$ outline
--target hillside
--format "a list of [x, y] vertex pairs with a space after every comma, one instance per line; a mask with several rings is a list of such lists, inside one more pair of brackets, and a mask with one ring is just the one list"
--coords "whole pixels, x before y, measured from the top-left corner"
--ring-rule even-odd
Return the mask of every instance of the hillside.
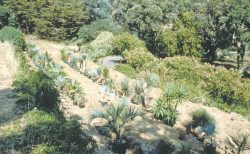
[[104, 154], [108, 153], [127, 154], [245, 154], [250, 153], [250, 21], [250, 0], [244, 0], [67, 0], [0, 0], [0, 154]]

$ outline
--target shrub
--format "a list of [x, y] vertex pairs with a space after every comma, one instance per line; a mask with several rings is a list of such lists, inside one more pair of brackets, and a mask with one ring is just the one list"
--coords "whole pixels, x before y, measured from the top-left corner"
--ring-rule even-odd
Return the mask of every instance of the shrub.
[[96, 59], [107, 56], [112, 54], [112, 52], [111, 39], [113, 38], [113, 34], [109, 32], [101, 32], [95, 40], [88, 44], [82, 47], [82, 51], [87, 54], [88, 54], [88, 57], [94, 60], [98, 60]]
[[50, 143], [50, 145], [55, 147], [58, 152], [59, 153], [63, 152], [64, 153], [73, 153], [86, 152], [92, 149], [88, 149], [88, 146], [94, 148], [96, 148], [95, 143], [95, 141], [91, 138], [83, 133], [81, 129], [81, 125], [77, 120], [71, 119], [67, 121], [60, 121], [55, 115], [47, 113], [43, 111], [38, 110], [34, 110], [29, 112], [25, 116], [28, 122], [28, 124], [24, 131], [25, 131], [26, 136], [24, 140], [21, 144], [22, 146], [26, 146], [26, 142], [29, 143], [32, 141], [31, 144], [36, 145], [42, 144], [46, 142], [46, 143]]
[[134, 48], [136, 49], [126, 51], [125, 53], [124, 51], [124, 57], [131, 66], [136, 69], [139, 70], [145, 67], [143, 66], [145, 65], [149, 62], [151, 62], [155, 60], [155, 58], [149, 51], [148, 52], [146, 48]]
[[153, 110], [152, 109], [155, 118], [161, 120], [163, 120], [165, 124], [170, 125], [168, 126], [173, 126], [175, 124], [178, 114], [177, 110], [173, 108], [170, 107], [172, 106], [168, 106], [166, 102], [163, 100], [165, 99], [159, 98], [154, 105]]
[[32, 149], [31, 154], [48, 154], [57, 153], [56, 148], [53, 146], [49, 146], [45, 144], [41, 144], [41, 145], [36, 146], [38, 147], [33, 148], [33, 151]]
[[124, 74], [130, 78], [131, 78], [135, 79], [137, 75], [137, 72], [134, 68], [127, 64], [118, 64], [115, 66], [115, 70], [120, 72]]
[[206, 110], [202, 109], [199, 109], [191, 113], [192, 120], [192, 124], [194, 128], [200, 126], [207, 128], [215, 129], [215, 122], [214, 118], [209, 115]]
[[100, 35], [102, 31], [107, 31], [111, 32], [116, 33], [120, 31], [119, 27], [116, 26], [115, 23], [114, 23], [108, 19], [102, 19], [94, 22], [89, 25], [86, 25], [82, 26], [78, 33], [77, 32], [78, 39], [81, 39], [81, 43], [84, 44], [92, 41], [96, 39], [98, 35]]
[[189, 92], [187, 98], [194, 102], [201, 102], [205, 103], [209, 105], [215, 106], [225, 111], [230, 112], [232, 111], [240, 113], [244, 115], [249, 115], [249, 112], [245, 109], [249, 108], [249, 104], [250, 92], [250, 80], [246, 79], [241, 79], [236, 70], [226, 70], [225, 68], [215, 67], [209, 64], [205, 63], [201, 63], [197, 58], [181, 57], [173, 57], [171, 58], [166, 58], [163, 60], [155, 62], [147, 66], [146, 69], [159, 75], [160, 79], [160, 85], [162, 88], [166, 88], [166, 83], [173, 82], [184, 84], [188, 87]]
[[217, 99], [218, 102], [225, 102], [229, 104], [230, 105], [234, 104], [243, 105], [247, 106], [247, 102], [249, 102], [250, 98], [249, 85], [250, 82], [244, 81], [243, 82], [240, 80], [240, 76], [236, 70], [227, 70], [224, 68], [217, 68], [213, 74], [208, 80], [206, 89], [208, 90], [210, 94], [213, 98]]
[[135, 36], [132, 35], [128, 33], [124, 33], [119, 35], [118, 35], [113, 39], [112, 40], [112, 44], [111, 42], [113, 49], [114, 50], [112, 50], [114, 54], [118, 54], [119, 55], [123, 54], [124, 51], [128, 50], [128, 51], [132, 50], [136, 48], [144, 47], [145, 46], [144, 42], [140, 40]]
[[33, 107], [39, 107], [47, 109], [49, 109], [53, 108], [56, 104], [58, 100], [58, 92], [56, 88], [55, 87], [55, 83], [45, 74], [41, 71], [31, 71], [27, 74], [21, 74], [14, 83], [15, 90], [18, 94], [19, 98], [19, 102], [26, 103], [32, 103]]
[[21, 31], [13, 27], [4, 27], [4, 28], [0, 30], [0, 40], [8, 41], [12, 42], [15, 46], [17, 51], [22, 51], [24, 50], [26, 46], [24, 37]]

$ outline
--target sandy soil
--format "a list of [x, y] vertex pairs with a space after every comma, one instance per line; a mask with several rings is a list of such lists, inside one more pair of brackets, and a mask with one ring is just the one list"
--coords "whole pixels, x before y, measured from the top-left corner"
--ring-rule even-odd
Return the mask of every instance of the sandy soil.
[[[165, 125], [159, 121], [153, 120], [152, 116], [149, 112], [142, 118], [138, 118], [134, 121], [129, 123], [126, 128], [127, 128], [126, 135], [134, 138], [137, 142], [141, 143], [144, 151], [150, 151], [155, 145], [156, 141], [162, 138], [170, 137], [173, 139], [177, 140], [178, 134], [178, 130], [184, 129], [182, 123], [190, 119], [189, 114], [196, 109], [201, 108], [205, 108], [215, 119], [217, 123], [216, 128], [216, 139], [219, 144], [219, 148], [223, 149], [224, 147], [223, 142], [228, 135], [233, 135], [239, 132], [246, 132], [250, 133], [250, 123], [249, 121], [234, 113], [229, 114], [221, 111], [216, 108], [212, 107], [208, 107], [201, 104], [196, 104], [189, 102], [185, 102], [177, 108], [180, 114], [176, 125], [172, 128]], [[81, 74], [77, 71], [73, 69], [68, 65], [63, 62], [60, 57], [60, 50], [66, 46], [62, 44], [39, 39], [33, 36], [26, 36], [26, 40], [31, 43], [35, 44], [42, 51], [47, 52], [51, 55], [55, 62], [63, 66], [64, 70], [69, 77], [80, 82], [85, 91], [87, 100], [85, 108], [81, 109], [78, 107], [73, 105], [66, 100], [62, 100], [62, 103], [65, 107], [65, 116], [71, 116], [76, 115], [82, 118], [82, 123], [85, 127], [89, 126], [89, 134], [90, 134], [97, 140], [99, 148], [99, 153], [110, 153], [106, 147], [106, 138], [98, 134], [96, 130], [88, 124], [90, 123], [88, 118], [92, 111], [94, 110], [103, 108], [103, 106], [100, 102], [102, 95], [98, 93], [99, 85]], [[110, 70], [111, 77], [118, 82], [122, 81], [126, 76], [114, 70]], [[151, 97], [157, 98], [160, 94], [160, 89], [153, 89], [151, 93]], [[95, 68], [99, 66], [92, 62], [88, 61], [87, 64], [87, 68]], [[135, 81], [131, 80], [131, 84]], [[198, 146], [194, 142], [194, 146]], [[219, 151], [219, 153], [223, 153], [223, 151]], [[250, 151], [245, 152], [250, 154]]]
[[15, 99], [12, 98], [13, 94], [11, 84], [12, 86], [13, 78], [13, 73], [14, 72], [10, 71], [14, 69], [9, 68], [13, 66], [16, 67], [16, 66], [13, 65], [11, 66], [10, 67], [9, 62], [7, 62], [5, 56], [7, 52], [14, 52], [14, 49], [10, 44], [6, 43], [0, 43], [0, 86], [0, 124], [2, 124], [4, 122], [9, 120], [15, 116], [15, 108], [16, 110], [15, 103]]

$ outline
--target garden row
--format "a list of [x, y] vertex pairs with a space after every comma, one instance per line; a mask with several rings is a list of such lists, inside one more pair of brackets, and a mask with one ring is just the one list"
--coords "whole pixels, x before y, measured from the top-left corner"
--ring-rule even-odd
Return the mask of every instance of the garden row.
[[[74, 91], [65, 90], [68, 95], [80, 95], [80, 99], [82, 99], [82, 89], [78, 89], [81, 93], [77, 93], [76, 82], [65, 79], [66, 77], [61, 68], [55, 64], [47, 54], [41, 54], [34, 46], [28, 45], [25, 43], [23, 35], [18, 29], [7, 27], [0, 31], [1, 40], [10, 42], [14, 44], [16, 48], [16, 53], [21, 63], [18, 75], [17, 75], [13, 84], [16, 95], [18, 107], [23, 111], [23, 114], [12, 122], [8, 122], [4, 125], [0, 125], [0, 142], [1, 146], [0, 153], [8, 153], [14, 149], [19, 152], [26, 153], [44, 154], [45, 153], [80, 153], [84, 152], [89, 153], [93, 153], [97, 147], [97, 146], [94, 140], [82, 131], [80, 123], [74, 119], [65, 119], [59, 109], [59, 95], [65, 87], [67, 88], [73, 86], [70, 90]], [[21, 49], [27, 49], [29, 55], [32, 59], [35, 65], [34, 69], [29, 68], [28, 64], [28, 60], [25, 55], [25, 52]], [[76, 103], [80, 105], [82, 100]]]
[[137, 37], [127, 33], [124, 33], [114, 36], [110, 33], [106, 32], [102, 32], [93, 42], [82, 45], [83, 44], [78, 44], [80, 51], [86, 55], [88, 59], [96, 60], [101, 57], [114, 54], [122, 55], [124, 59], [121, 63], [116, 66], [115, 69], [132, 78], [136, 78], [148, 73], [157, 74], [161, 80], [157, 86], [163, 89], [170, 83], [179, 83], [185, 85], [188, 89], [189, 92], [188, 97], [192, 102], [200, 102], [209, 105], [218, 107], [223, 110], [229, 112], [237, 112], [247, 117], [249, 116], [250, 100], [250, 80], [246, 78], [242, 78], [243, 75], [241, 71], [233, 69], [228, 70], [222, 67], [216, 67], [207, 63], [203, 63], [200, 59], [192, 57], [174, 57], [162, 59], [157, 58], [146, 49], [145, 43], [137, 38]]

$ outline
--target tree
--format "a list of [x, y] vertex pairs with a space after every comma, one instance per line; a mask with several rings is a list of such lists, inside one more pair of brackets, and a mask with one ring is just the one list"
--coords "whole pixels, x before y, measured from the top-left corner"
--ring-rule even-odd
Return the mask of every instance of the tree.
[[8, 25], [9, 22], [8, 19], [10, 17], [10, 13], [9, 9], [5, 6], [0, 5], [0, 29], [7, 25]]
[[26, 0], [9, 0], [4, 3], [10, 10], [11, 14], [10, 15], [13, 25], [16, 25], [21, 28], [24, 32], [29, 33], [36, 32], [40, 37], [45, 38], [50, 38], [58, 40], [61, 39], [69, 39], [73, 37], [77, 33], [79, 29], [88, 19], [88, 13], [86, 9], [84, 4], [79, 0], [65, 1], [67, 0], [38, 0], [34, 1]]
[[49, 38], [57, 40], [63, 40], [73, 38], [77, 33], [81, 26], [85, 23], [88, 18], [88, 14], [83, 4], [78, 0], [75, 0], [71, 1], [59, 1], [51, 5], [46, 8], [42, 8], [40, 12], [39, 17], [36, 17], [34, 20], [36, 27], [35, 31], [40, 37], [45, 38]]
[[41, 9], [48, 6], [51, 3], [57, 1], [55, 0], [46, 1], [42, 0], [31, 1], [29, 0], [9, 0], [5, 2], [5, 5], [10, 9], [12, 18], [14, 19], [11, 19], [15, 22], [14, 25], [17, 25], [23, 30], [27, 33], [33, 32], [35, 27], [35, 24], [33, 19], [38, 16]]
[[161, 35], [160, 34], [159, 39], [163, 46], [163, 51], [160, 51], [159, 55], [164, 57], [167, 56], [181, 55], [188, 56], [193, 56], [197, 57], [201, 56], [201, 54], [199, 50], [201, 49], [201, 43], [199, 35], [198, 36], [199, 23], [197, 22], [193, 12], [189, 11], [191, 12], [186, 12], [178, 14], [178, 19], [174, 20], [173, 27], [169, 27], [165, 29]]
[[243, 60], [245, 53], [246, 48], [249, 43], [250, 37], [249, 33], [250, 25], [250, 16], [249, 11], [250, 13], [250, 2], [246, 0], [242, 0], [238, 1], [234, 0], [227, 1], [223, 0], [223, 1], [216, 0], [214, 1], [208, 1], [207, 6], [206, 12], [207, 16], [206, 17], [206, 21], [203, 28], [203, 40], [202, 45], [204, 50], [207, 52], [206, 57], [208, 60], [213, 61], [216, 59], [216, 49], [220, 48], [223, 49], [230, 48], [237, 51], [237, 57], [238, 69], [240, 66], [240, 64]]
[[84, 4], [85, 3], [87, 8], [89, 9], [90, 13], [90, 19], [91, 21], [99, 18], [100, 19], [106, 19], [111, 17], [112, 11], [112, 7], [111, 0], [84, 0]]

